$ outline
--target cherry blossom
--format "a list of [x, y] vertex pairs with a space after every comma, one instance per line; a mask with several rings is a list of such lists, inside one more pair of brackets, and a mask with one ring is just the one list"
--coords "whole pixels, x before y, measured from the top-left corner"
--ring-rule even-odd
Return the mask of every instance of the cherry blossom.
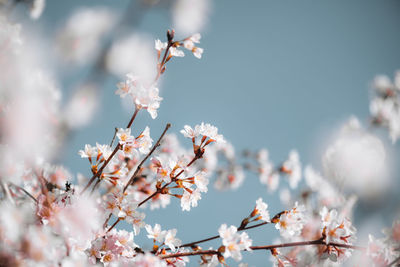
[[303, 205], [299, 205], [296, 201], [295, 206], [295, 207], [288, 211], [286, 211], [275, 221], [273, 220], [276, 229], [280, 230], [280, 232], [281, 236], [286, 237], [291, 237], [300, 235], [300, 234], [305, 222], [305, 208]]
[[241, 250], [251, 250], [250, 248], [252, 241], [245, 232], [240, 233], [242, 234], [237, 233], [237, 229], [235, 226], [231, 226], [228, 228], [226, 224], [222, 224], [218, 230], [219, 234], [222, 239], [222, 243], [224, 247], [223, 251], [223, 255], [225, 258], [232, 257], [235, 261], [239, 261], [242, 259]]

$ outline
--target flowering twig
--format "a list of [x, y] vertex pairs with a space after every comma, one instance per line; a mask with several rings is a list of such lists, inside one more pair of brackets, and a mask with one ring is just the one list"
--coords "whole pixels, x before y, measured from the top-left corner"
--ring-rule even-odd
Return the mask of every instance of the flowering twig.
[[[118, 144], [112, 153], [107, 159], [102, 166], [91, 178], [88, 183], [82, 191], [81, 194], [83, 194], [94, 181], [97, 178], [101, 175], [104, 169], [108, 164], [117, 152], [121, 149], [121, 145], [119, 144]], [[135, 110], [129, 122], [128, 123], [126, 128], [130, 128], [132, 125], [140, 109], [139, 108], [135, 108]], [[95, 183], [97, 184], [93, 187], [95, 188], [98, 183]]]
[[[216, 235], [214, 236], [197, 241], [192, 242], [181, 245], [181, 247], [188, 247], [201, 243], [209, 241], [220, 238], [220, 235]], [[241, 226], [236, 230], [241, 231], [242, 231], [254, 228], [259, 227], [263, 225], [269, 224], [272, 222], [264, 222], [249, 226]], [[278, 218], [285, 212], [283, 211], [278, 213], [273, 217], [272, 221], [276, 218]]]
[[[138, 207], [142, 205], [149, 200], [154, 197], [158, 194], [160, 193], [168, 186], [180, 176], [184, 171], [185, 170], [181, 170], [178, 174], [173, 177], [170, 182], [164, 185], [163, 187], [159, 188], [153, 193], [145, 199], [138, 204]], [[200, 158], [196, 155], [187, 165], [187, 167], [191, 166], [196, 160]]]
[[170, 122], [169, 124], [168, 122], [163, 132], [155, 144], [150, 151], [146, 156], [140, 163], [137, 167], [134, 173], [129, 180], [125, 186], [123, 190], [123, 194], [124, 193], [137, 175], [141, 168], [141, 167], [144, 163], [151, 155], [160, 144], [161, 141], [164, 136], [168, 130], [171, 126]]
[[121, 147], [121, 146], [119, 143], [115, 148], [113, 152], [112, 153], [103, 164], [101, 168], [92, 176], [88, 183], [82, 191], [81, 194], [83, 194], [90, 186], [94, 181], [97, 178], [101, 175], [104, 169]]
[[[250, 246], [250, 250], [271, 250], [279, 248], [290, 247], [306, 246], [313, 245], [324, 245], [329, 246], [346, 248], [364, 251], [366, 248], [342, 243], [332, 243], [326, 244], [323, 238], [315, 240], [285, 243], [273, 245], [259, 246]], [[197, 251], [183, 252], [164, 255], [160, 256], [162, 259], [180, 257], [186, 256], [205, 255], [219, 254], [218, 250], [199, 250]], [[398, 260], [398, 258], [394, 263]], [[183, 247], [184, 245], [180, 246]]]
[[[164, 136], [168, 130], [171, 126], [170, 122], [169, 124], [168, 122], [164, 130], [157, 141], [149, 152], [146, 156], [139, 164], [136, 169], [134, 173], [126, 184], [123, 190], [123, 194], [126, 191], [129, 186], [130, 185], [131, 185], [135, 177], [136, 177], [145, 161], [147, 160], [160, 144], [161, 141]], [[108, 232], [114, 228], [118, 223], [118, 222], [122, 219], [118, 218], [117, 219], [114, 223], [107, 231]], [[111, 217], [111, 213], [103, 225], [106, 226]], [[142, 202], [138, 204], [138, 207], [144, 203], [146, 201], [142, 201]]]

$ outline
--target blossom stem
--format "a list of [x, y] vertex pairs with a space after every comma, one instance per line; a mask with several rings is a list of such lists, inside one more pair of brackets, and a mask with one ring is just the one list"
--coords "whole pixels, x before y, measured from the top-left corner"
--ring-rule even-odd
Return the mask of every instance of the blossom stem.
[[132, 125], [140, 109], [141, 108], [136, 108], [135, 106], [135, 110], [126, 128], [131, 128]]
[[107, 233], [111, 231], [119, 222], [120, 221], [122, 220], [119, 218], [114, 222], [114, 224], [105, 232]]
[[171, 258], [187, 256], [204, 255], [209, 255], [218, 254], [219, 252], [215, 250], [198, 250], [200, 251], [195, 251], [185, 252], [169, 254], [160, 256], [160, 258], [164, 259]]
[[[250, 249], [253, 250], [270, 250], [279, 248], [290, 247], [306, 246], [313, 245], [322, 245], [338, 247], [353, 249], [358, 250], [365, 250], [365, 248], [342, 243], [334, 243], [326, 244], [322, 237], [321, 239], [309, 241], [305, 241], [286, 243], [278, 244], [274, 245], [258, 246], [251, 246]], [[220, 253], [216, 250], [199, 250], [195, 251], [176, 253], [165, 255], [160, 256], [161, 259], [180, 257], [186, 256], [205, 255], [210, 255]], [[398, 258], [394, 263], [398, 260]], [[181, 246], [182, 247], [185, 245]]]
[[[216, 235], [211, 237], [197, 241], [192, 242], [181, 245], [181, 247], [189, 247], [197, 244], [202, 243], [216, 239], [217, 239], [221, 236], [218, 235]], [[250, 226], [249, 226], [239, 229], [238, 230], [238, 231], [242, 231], [254, 228], [267, 224], [271, 223], [269, 222], [265, 222]]]
[[112, 147], [116, 137], [117, 131], [118, 133], [118, 129], [116, 126], [115, 129], [114, 134], [112, 140], [110, 144], [110, 147]]
[[251, 246], [250, 248], [253, 250], [270, 250], [278, 248], [291, 247], [299, 246], [318, 245], [324, 245], [329, 246], [346, 248], [351, 249], [360, 250], [362, 251], [366, 249], [363, 247], [348, 244], [332, 242], [328, 244], [327, 245], [323, 239], [323, 238], [311, 241], [304, 241], [288, 243], [284, 243], [275, 245], [259, 246]]

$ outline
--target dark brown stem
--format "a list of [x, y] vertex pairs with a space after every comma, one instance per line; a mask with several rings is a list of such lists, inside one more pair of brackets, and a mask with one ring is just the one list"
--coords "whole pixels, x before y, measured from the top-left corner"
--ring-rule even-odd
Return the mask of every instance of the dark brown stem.
[[[251, 246], [250, 249], [253, 250], [270, 250], [279, 248], [290, 247], [306, 246], [313, 245], [322, 245], [338, 247], [353, 249], [358, 250], [365, 250], [365, 248], [342, 243], [334, 243], [326, 244], [323, 239], [317, 239], [319, 240], [305, 241], [296, 242], [277, 244], [278, 245], [255, 246]], [[199, 251], [195, 251], [176, 253], [165, 255], [160, 256], [161, 259], [180, 257], [186, 256], [205, 255], [209, 255], [218, 254], [219, 252], [215, 250], [197, 250]], [[399, 260], [398, 258], [394, 263]]]
[[114, 223], [106, 232], [107, 233], [111, 231], [118, 223], [121, 219], [119, 217]]
[[88, 183], [82, 191], [81, 194], [83, 194], [90, 186], [96, 178], [100, 177], [104, 169], [108, 164], [121, 147], [121, 146], [119, 143], [115, 148], [111, 155], [108, 158], [103, 164], [101, 168], [92, 176]]
[[114, 134], [112, 140], [110, 144], [110, 147], [112, 147], [116, 137], [117, 131], [118, 133], [118, 129], [116, 126], [115, 129]]
[[201, 250], [199, 251], [195, 251], [185, 252], [169, 254], [160, 256], [161, 259], [173, 258], [187, 256], [204, 255], [211, 255], [218, 254], [218, 251], [214, 250]]
[[131, 128], [132, 125], [140, 109], [139, 108], [135, 108], [134, 114], [132, 116], [126, 128]]
[[[221, 236], [218, 235], [216, 235], [211, 237], [197, 241], [188, 243], [181, 245], [181, 247], [188, 247], [201, 243], [209, 241], [216, 239], [217, 239]], [[272, 223], [270, 222], [263, 222], [258, 224], [250, 226], [249, 226], [239, 229], [238, 230], [238, 231], [242, 231], [254, 228], [267, 224]], [[280, 214], [279, 212], [278, 214]]]
[[259, 246], [251, 246], [250, 248], [253, 250], [270, 250], [278, 248], [291, 247], [299, 246], [318, 245], [323, 245], [337, 247], [359, 250], [363, 251], [366, 249], [363, 247], [358, 246], [342, 243], [340, 243], [332, 242], [328, 244], [327, 245], [323, 239], [317, 239], [319, 240], [308, 241], [304, 241], [288, 243], [284, 243], [275, 245]]

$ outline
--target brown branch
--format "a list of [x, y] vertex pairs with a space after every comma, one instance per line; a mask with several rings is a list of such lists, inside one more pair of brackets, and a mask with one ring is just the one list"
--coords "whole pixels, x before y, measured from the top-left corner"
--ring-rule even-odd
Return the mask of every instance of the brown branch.
[[[332, 243], [326, 244], [323, 239], [317, 239], [319, 240], [305, 241], [295, 242], [278, 244], [274, 245], [258, 246], [251, 246], [250, 249], [253, 250], [270, 250], [279, 248], [290, 247], [306, 246], [313, 245], [321, 245], [345, 248], [359, 250], [365, 250], [365, 248], [363, 247], [356, 246], [343, 243]], [[187, 256], [204, 255], [208, 255], [219, 254], [218, 250], [199, 250], [198, 251], [182, 252], [159, 256], [163, 259]], [[398, 260], [398, 258], [394, 263]]]
[[363, 247], [357, 246], [344, 243], [340, 243], [332, 242], [328, 244], [321, 238], [321, 239], [310, 241], [304, 241], [288, 243], [284, 243], [275, 245], [259, 246], [251, 246], [250, 248], [253, 250], [270, 250], [278, 248], [291, 247], [299, 246], [318, 245], [323, 245], [337, 247], [359, 250], [363, 251], [366, 249]]
[[[192, 242], [181, 245], [181, 247], [188, 247], [201, 243], [209, 241], [216, 239], [217, 239], [221, 236], [218, 235], [217, 235], [197, 241]], [[254, 228], [267, 224], [271, 223], [269, 222], [263, 222], [258, 224], [246, 227], [239, 229], [238, 230], [238, 231], [242, 231]]]
[[160, 256], [161, 259], [173, 258], [187, 256], [204, 255], [209, 255], [218, 254], [219, 252], [215, 250], [198, 250], [200, 251], [195, 251], [185, 252], [169, 254]]
[[118, 222], [122, 220], [119, 218], [114, 222], [114, 224], [105, 232], [107, 233], [111, 231], [118, 223]]
[[140, 109], [139, 108], [135, 108], [134, 114], [132, 116], [129, 122], [128, 123], [127, 127], [125, 128], [131, 128], [132, 125], [134, 120], [135, 120], [136, 117]]

